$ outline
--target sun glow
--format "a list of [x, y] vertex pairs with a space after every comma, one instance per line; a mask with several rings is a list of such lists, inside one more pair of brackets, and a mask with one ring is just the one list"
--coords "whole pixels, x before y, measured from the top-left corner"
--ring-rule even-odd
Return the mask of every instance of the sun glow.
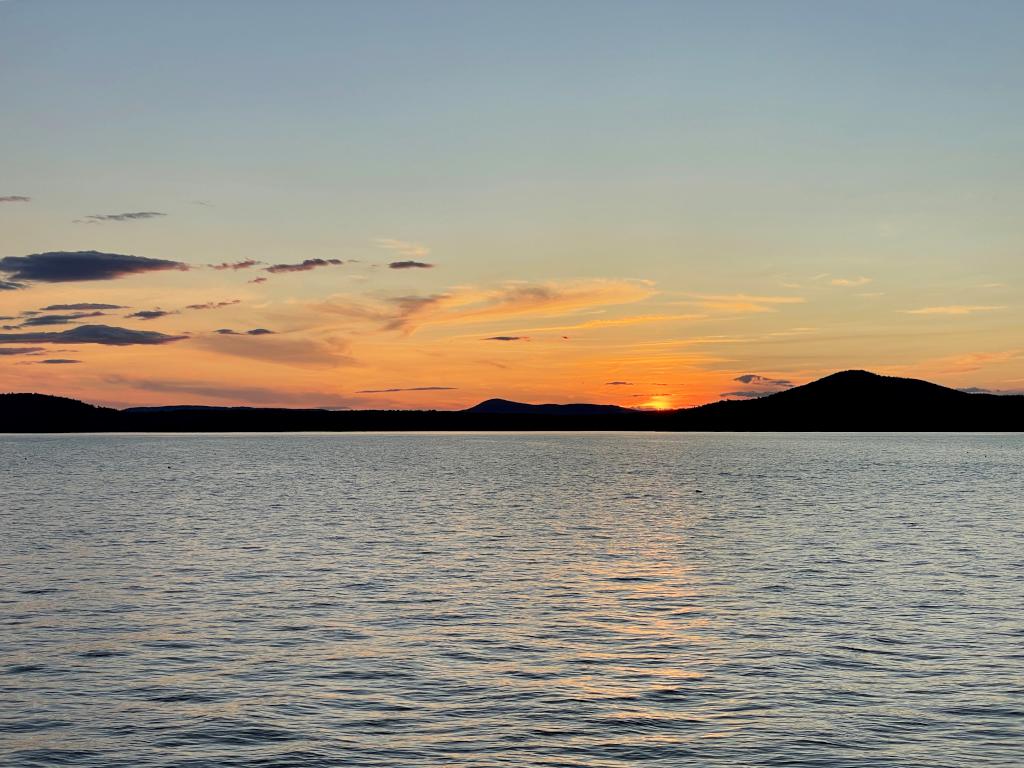
[[658, 411], [669, 410], [673, 408], [671, 401], [669, 396], [655, 395], [649, 400], [641, 404], [639, 408], [646, 410], [653, 410]]

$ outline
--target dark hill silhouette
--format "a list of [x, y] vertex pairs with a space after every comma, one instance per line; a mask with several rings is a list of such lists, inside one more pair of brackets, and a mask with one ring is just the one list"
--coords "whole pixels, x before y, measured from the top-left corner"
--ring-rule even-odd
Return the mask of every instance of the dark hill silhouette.
[[1006, 396], [968, 393], [915, 379], [884, 376], [860, 370], [850, 370], [833, 374], [810, 383], [755, 400], [723, 401], [674, 412], [669, 420], [673, 429], [808, 431], [991, 431], [1016, 431], [1024, 429], [1024, 396]]
[[484, 401], [465, 410], [466, 413], [495, 414], [569, 415], [591, 415], [631, 413], [635, 410], [614, 405], [584, 404], [545, 404], [535, 405], [494, 398]]
[[69, 398], [30, 393], [0, 394], [0, 432], [62, 432], [107, 431], [120, 414], [114, 409], [95, 406]]
[[167, 432], [234, 431], [476, 431], [499, 430], [528, 431], [622, 430], [797, 431], [1024, 431], [1024, 396], [968, 393], [919, 380], [884, 376], [862, 371], [847, 371], [755, 400], [722, 401], [693, 408], [662, 412], [639, 411], [610, 405], [533, 405], [504, 400], [489, 400], [462, 411], [335, 411], [331, 410], [202, 406], [166, 406], [118, 410], [97, 407], [66, 398], [32, 394], [0, 394], [0, 432], [140, 431]]

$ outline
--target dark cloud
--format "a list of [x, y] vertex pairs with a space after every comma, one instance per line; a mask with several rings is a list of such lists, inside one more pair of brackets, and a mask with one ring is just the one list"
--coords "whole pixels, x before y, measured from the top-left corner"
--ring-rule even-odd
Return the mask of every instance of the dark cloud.
[[341, 265], [345, 262], [340, 259], [327, 259], [315, 258], [313, 259], [307, 259], [299, 263], [289, 264], [282, 263], [266, 267], [265, 271], [272, 273], [283, 273], [308, 271], [319, 267], [323, 267], [333, 265]]
[[435, 391], [445, 391], [458, 389], [456, 387], [438, 386], [426, 386], [424, 387], [393, 388], [366, 390], [357, 391], [356, 394], [378, 394], [404, 392]]
[[527, 336], [494, 336], [485, 338], [482, 340], [497, 341], [507, 342], [518, 341], [527, 341], [531, 338]]
[[35, 315], [30, 317], [22, 322], [18, 327], [28, 327], [69, 324], [81, 319], [101, 316], [105, 316], [104, 312], [96, 311], [91, 312], [82, 312], [67, 314]]
[[785, 387], [793, 387], [792, 381], [780, 379], [775, 379], [755, 374], [744, 374], [732, 380], [746, 384]]
[[0, 347], [0, 356], [30, 355], [37, 354], [45, 350], [41, 347], [10, 347], [8, 348]]
[[13, 280], [53, 282], [87, 281], [113, 279], [140, 273], [170, 270], [188, 270], [190, 266], [176, 261], [94, 251], [65, 252], [61, 251], [0, 258], [0, 272], [8, 273]]
[[215, 333], [222, 335], [242, 336], [245, 335], [253, 336], [272, 335], [276, 333], [271, 330], [263, 328], [257, 328], [242, 332], [236, 331], [232, 329], [223, 328], [215, 330]]
[[24, 284], [10, 281], [0, 280], [0, 290], [15, 290], [22, 289], [26, 287]]
[[259, 264], [260, 262], [250, 259], [240, 261], [238, 262], [224, 262], [220, 264], [207, 265], [216, 270], [238, 270], [250, 268]]
[[264, 277], [258, 277], [248, 281], [249, 283], [258, 284], [267, 282], [268, 278]]
[[404, 261], [395, 261], [388, 264], [389, 268], [394, 269], [407, 269], [416, 268], [427, 269], [432, 268], [436, 265], [429, 263], [422, 262], [411, 260], [406, 260]]
[[767, 396], [776, 393], [768, 390], [740, 390], [738, 391], [733, 391], [720, 393], [720, 397], [735, 397], [749, 399], [754, 399]]
[[203, 310], [220, 308], [240, 303], [240, 299], [236, 299], [232, 300], [215, 302], [211, 302], [200, 304], [187, 305], [186, 309], [197, 310]]
[[750, 389], [745, 389], [720, 393], [720, 397], [732, 397], [748, 399], [759, 398], [789, 389], [794, 386], [793, 381], [782, 379], [776, 379], [757, 374], [744, 374], [732, 380], [748, 385]]
[[173, 314], [178, 314], [175, 312], [156, 309], [154, 310], [141, 310], [125, 316], [128, 318], [135, 318], [143, 320], [149, 320], [156, 319]]
[[606, 382], [606, 386], [633, 386], [633, 383], [628, 381], [622, 381], [616, 380], [618, 381], [612, 381]]
[[0, 334], [0, 344], [21, 343], [37, 343], [94, 344], [116, 346], [141, 345], [157, 345], [182, 340], [186, 336], [174, 336], [152, 331], [143, 331], [105, 325], [89, 324], [58, 332], [29, 332]]
[[72, 359], [67, 359], [55, 358], [53, 359], [46, 359], [37, 362], [40, 364], [73, 364], [80, 363], [83, 361]]
[[116, 214], [96, 215], [85, 216], [80, 220], [75, 220], [75, 223], [89, 223], [113, 221], [118, 222], [141, 220], [167, 216], [167, 213], [148, 211], [130, 212]]
[[74, 304], [60, 304], [50, 305], [42, 308], [42, 311], [60, 311], [89, 310], [106, 310], [125, 309], [126, 307], [119, 305], [96, 303], [78, 303]]
[[0, 196], [0, 203], [30, 202], [32, 197], [17, 195], [9, 195], [7, 196]]
[[1005, 396], [1006, 395], [1024, 395], [1024, 390], [997, 390], [972, 386], [970, 387], [959, 388], [959, 391], [970, 394], [985, 394]]

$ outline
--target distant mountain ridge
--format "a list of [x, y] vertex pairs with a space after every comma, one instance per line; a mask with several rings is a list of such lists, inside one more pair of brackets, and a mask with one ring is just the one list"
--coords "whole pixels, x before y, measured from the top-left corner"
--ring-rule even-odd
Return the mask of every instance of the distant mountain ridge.
[[536, 405], [494, 398], [482, 402], [463, 411], [468, 413], [507, 414], [557, 415], [592, 415], [632, 413], [636, 410], [619, 406], [583, 403], [569, 404], [544, 404]]
[[674, 411], [651, 412], [600, 404], [530, 404], [492, 398], [462, 411], [366, 410], [360, 411], [216, 406], [157, 406], [119, 410], [94, 406], [67, 398], [36, 394], [0, 394], [0, 432], [47, 432], [124, 431], [133, 432], [272, 431], [454, 431], [511, 430], [780, 431], [1024, 431], [1024, 396], [969, 393], [921, 380], [880, 375], [852, 369], [758, 399], [722, 401]]

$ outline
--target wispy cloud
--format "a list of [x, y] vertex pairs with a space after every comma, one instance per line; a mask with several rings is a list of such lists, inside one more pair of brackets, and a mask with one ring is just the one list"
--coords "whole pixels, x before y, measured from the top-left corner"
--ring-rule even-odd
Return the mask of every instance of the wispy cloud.
[[740, 293], [736, 294], [716, 295], [709, 295], [693, 294], [695, 301], [701, 306], [709, 310], [736, 313], [756, 313], [777, 311], [779, 306], [805, 303], [805, 298], [797, 296], [773, 296], [751, 295]]
[[155, 393], [207, 397], [233, 404], [246, 403], [265, 405], [287, 405], [314, 408], [347, 408], [360, 405], [359, 401], [336, 393], [320, 392], [287, 391], [262, 387], [232, 386], [208, 382], [181, 380], [163, 380], [147, 378], [135, 379], [115, 375], [107, 378], [107, 383]]
[[[93, 311], [89, 312], [78, 312], [66, 314], [34, 314], [28, 317], [16, 327], [20, 328], [70, 324], [82, 319], [103, 316], [106, 314], [101, 311]], [[10, 329], [13, 326], [3, 326]]]
[[997, 311], [1006, 309], [1006, 306], [978, 305], [949, 305], [945, 306], [934, 306], [900, 311], [906, 314], [921, 315], [967, 315], [982, 312], [986, 312]]
[[308, 271], [321, 267], [337, 265], [343, 265], [344, 261], [340, 259], [331, 259], [313, 258], [297, 263], [286, 263], [276, 264], [265, 268], [265, 271], [276, 274], [281, 273], [301, 272]]
[[872, 282], [872, 278], [862, 276], [854, 278], [833, 278], [830, 282], [832, 286], [847, 287], [860, 287]]
[[233, 305], [239, 304], [241, 300], [239, 299], [234, 299], [232, 300], [216, 301], [198, 304], [187, 305], [185, 309], [196, 310], [204, 310], [217, 309]]
[[202, 348], [219, 354], [261, 361], [270, 364], [290, 366], [329, 368], [345, 365], [352, 365], [356, 362], [345, 352], [346, 345], [337, 341], [328, 342], [315, 339], [287, 338], [271, 333], [265, 333], [266, 329], [255, 329], [245, 332], [234, 332], [229, 329], [221, 329], [229, 333], [218, 332], [196, 338], [193, 343]]
[[275, 334], [274, 331], [264, 328], [256, 328], [245, 331], [237, 331], [226, 328], [216, 329], [215, 333], [221, 335], [240, 336], [244, 335], [253, 336], [262, 336]]
[[0, 196], [0, 204], [5, 203], [25, 203], [30, 202], [32, 198], [27, 196], [17, 195], [7, 195], [5, 196]]
[[0, 356], [36, 355], [44, 351], [44, 347], [0, 347]]
[[126, 307], [119, 305], [100, 303], [74, 303], [72, 304], [56, 304], [43, 307], [41, 311], [66, 311], [89, 310], [110, 310], [125, 309]]
[[38, 361], [38, 364], [77, 364], [83, 362], [75, 359], [57, 358], [51, 358]]
[[605, 279], [556, 283], [507, 283], [496, 288], [460, 286], [443, 293], [423, 295], [409, 295], [372, 300], [365, 297], [340, 296], [316, 306], [322, 313], [377, 323], [385, 330], [398, 330], [408, 333], [427, 325], [467, 325], [498, 322], [517, 316], [558, 317], [639, 301], [654, 294], [653, 284], [647, 281]]
[[157, 309], [152, 310], [140, 310], [127, 315], [125, 317], [146, 320], [152, 320], [161, 318], [173, 314], [177, 314], [177, 312]]
[[234, 262], [223, 262], [219, 264], [210, 264], [209, 267], [216, 270], [231, 270], [236, 271], [251, 268], [261, 263], [261, 262], [251, 259]]
[[489, 341], [499, 341], [503, 342], [522, 341], [529, 341], [531, 337], [525, 336], [494, 336], [488, 337], [482, 340]]
[[445, 391], [456, 390], [456, 387], [442, 386], [422, 386], [420, 387], [402, 387], [379, 389], [358, 390], [355, 394], [381, 394], [388, 393], [411, 392], [438, 391]]
[[391, 269], [429, 269], [434, 267], [434, 264], [410, 260], [398, 261], [390, 262], [388, 266]]
[[634, 386], [633, 382], [618, 380], [606, 382], [605, 383], [606, 386]]
[[101, 214], [89, 215], [82, 218], [74, 220], [74, 223], [124, 222], [129, 221], [143, 220], [167, 216], [166, 213], [151, 211], [142, 211], [138, 212], [129, 212], [113, 214]]

